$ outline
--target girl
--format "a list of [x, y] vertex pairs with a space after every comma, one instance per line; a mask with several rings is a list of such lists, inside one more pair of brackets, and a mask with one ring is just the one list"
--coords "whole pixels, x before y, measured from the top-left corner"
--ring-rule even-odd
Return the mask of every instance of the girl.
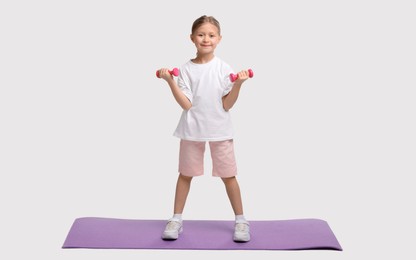
[[174, 205], [174, 215], [168, 222], [162, 235], [162, 239], [175, 240], [183, 230], [182, 221], [182, 214], [193, 177], [203, 175], [203, 161], [206, 141], [209, 143], [213, 166], [212, 175], [221, 178], [224, 184], [235, 215], [235, 227], [233, 241], [246, 242], [250, 240], [249, 224], [243, 214], [243, 208], [239, 185], [236, 178], [237, 170], [234, 152], [233, 139], [233, 130], [229, 111], [235, 103], [238, 97], [240, 89], [244, 81], [248, 79], [249, 75], [248, 71], [239, 71], [237, 80], [232, 83], [229, 76], [233, 72], [230, 66], [213, 54], [221, 39], [220, 26], [218, 21], [213, 17], [204, 15], [194, 21], [190, 37], [197, 50], [196, 58], [190, 60], [181, 67], [177, 84], [170, 74], [168, 69], [164, 68], [158, 71], [160, 77], [166, 80], [176, 101], [182, 107], [183, 112], [178, 125], [174, 133], [176, 137], [180, 138], [179, 167], [179, 176], [177, 181]]

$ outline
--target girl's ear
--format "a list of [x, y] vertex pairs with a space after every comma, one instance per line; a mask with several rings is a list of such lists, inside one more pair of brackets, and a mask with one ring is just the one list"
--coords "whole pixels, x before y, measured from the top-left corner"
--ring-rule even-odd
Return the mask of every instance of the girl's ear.
[[190, 33], [190, 38], [193, 43], [194, 43], [193, 35], [191, 34]]

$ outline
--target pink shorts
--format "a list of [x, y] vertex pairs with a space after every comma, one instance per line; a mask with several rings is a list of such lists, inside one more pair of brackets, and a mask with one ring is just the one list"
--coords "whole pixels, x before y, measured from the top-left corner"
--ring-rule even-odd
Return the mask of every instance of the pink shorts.
[[[224, 178], [227, 177], [232, 177], [237, 175], [237, 169], [235, 157], [233, 140], [217, 141], [211, 141], [209, 142], [212, 161], [213, 165], [212, 172], [212, 176]], [[181, 139], [180, 143], [179, 162], [179, 173], [186, 176], [199, 176], [204, 174], [204, 163], [205, 141], [190, 141]]]

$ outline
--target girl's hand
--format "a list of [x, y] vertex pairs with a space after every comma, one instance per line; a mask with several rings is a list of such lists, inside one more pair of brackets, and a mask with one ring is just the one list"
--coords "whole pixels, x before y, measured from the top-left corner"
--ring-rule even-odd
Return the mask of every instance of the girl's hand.
[[167, 68], [163, 68], [158, 71], [159, 75], [159, 77], [167, 81], [172, 80], [173, 78], [173, 76], [169, 73], [169, 69]]
[[243, 70], [236, 74], [238, 75], [238, 76], [234, 83], [241, 84], [246, 80], [249, 78], [249, 74], [248, 70]]

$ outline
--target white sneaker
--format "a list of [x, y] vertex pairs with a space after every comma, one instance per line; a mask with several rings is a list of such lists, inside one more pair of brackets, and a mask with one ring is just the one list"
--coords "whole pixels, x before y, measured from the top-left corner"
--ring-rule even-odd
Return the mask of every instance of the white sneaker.
[[162, 239], [169, 240], [175, 240], [178, 238], [179, 234], [183, 232], [182, 222], [174, 220], [169, 220], [162, 235]]
[[236, 223], [235, 226], [234, 234], [233, 239], [236, 242], [246, 242], [250, 241], [250, 229], [249, 224], [248, 222], [244, 223]]

